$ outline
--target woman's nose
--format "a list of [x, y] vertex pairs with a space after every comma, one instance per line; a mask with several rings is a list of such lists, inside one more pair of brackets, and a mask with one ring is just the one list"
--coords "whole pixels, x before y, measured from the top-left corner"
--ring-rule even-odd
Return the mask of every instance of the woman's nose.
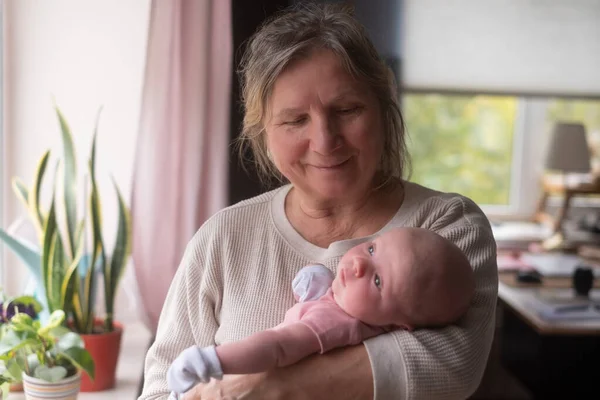
[[311, 134], [311, 147], [313, 151], [323, 155], [329, 155], [335, 151], [340, 145], [340, 137], [336, 131], [335, 123], [325, 116], [321, 118], [315, 118]]

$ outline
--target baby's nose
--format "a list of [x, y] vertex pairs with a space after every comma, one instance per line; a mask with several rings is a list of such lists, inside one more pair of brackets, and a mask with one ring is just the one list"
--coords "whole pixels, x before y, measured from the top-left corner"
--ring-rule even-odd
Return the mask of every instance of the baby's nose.
[[365, 264], [365, 260], [361, 258], [357, 258], [355, 259], [354, 268], [354, 273], [357, 278], [361, 278], [365, 273], [366, 266]]

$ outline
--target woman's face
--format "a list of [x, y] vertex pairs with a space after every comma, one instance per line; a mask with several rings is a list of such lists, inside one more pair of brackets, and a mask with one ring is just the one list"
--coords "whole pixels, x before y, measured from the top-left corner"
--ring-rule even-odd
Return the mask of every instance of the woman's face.
[[368, 86], [356, 80], [345, 70], [337, 56], [330, 51], [321, 50], [313, 53], [310, 57], [293, 63], [283, 71], [276, 81], [272, 92], [266, 126], [267, 145], [277, 169], [304, 195], [313, 200], [329, 203], [344, 203], [358, 197], [364, 197], [370, 188], [383, 151], [383, 134], [381, 113], [378, 100]]

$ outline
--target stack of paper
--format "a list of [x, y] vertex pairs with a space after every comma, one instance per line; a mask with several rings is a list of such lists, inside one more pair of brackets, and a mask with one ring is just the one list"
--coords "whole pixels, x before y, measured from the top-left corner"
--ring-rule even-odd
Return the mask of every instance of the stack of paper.
[[531, 299], [530, 305], [538, 314], [542, 318], [549, 321], [570, 320], [579, 320], [600, 319], [600, 298], [597, 296], [585, 297], [575, 296], [570, 290], [561, 294], [553, 292], [544, 293], [540, 292], [537, 297]]
[[[520, 258], [524, 264], [530, 265], [534, 268], [541, 274], [546, 277], [571, 277], [577, 267], [587, 266], [585, 260], [576, 255], [560, 253], [523, 253]], [[593, 268], [594, 275], [596, 278], [600, 278], [600, 268]]]
[[499, 249], [518, 249], [527, 250], [529, 246], [532, 242], [541, 242], [552, 235], [552, 229], [548, 226], [536, 223], [520, 222], [507, 222], [505, 223], [498, 223], [492, 224], [492, 230]]

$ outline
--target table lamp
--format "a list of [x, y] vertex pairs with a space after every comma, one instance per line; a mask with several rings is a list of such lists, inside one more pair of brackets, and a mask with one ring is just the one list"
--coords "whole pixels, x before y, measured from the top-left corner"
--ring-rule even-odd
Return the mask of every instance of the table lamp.
[[577, 123], [572, 123], [558, 122], [554, 127], [551, 138], [550, 146], [548, 150], [545, 166], [546, 170], [560, 172], [565, 175], [571, 173], [587, 173], [591, 171], [590, 153], [584, 125]]
[[[563, 200], [553, 224], [555, 234], [542, 243], [545, 249], [557, 248], [565, 244], [562, 232], [562, 225], [569, 207], [571, 198], [576, 194], [590, 192], [591, 188], [570, 185], [568, 179], [569, 174], [576, 174], [589, 173], [591, 169], [591, 157], [586, 135], [585, 127], [579, 123], [557, 122], [553, 129], [548, 150], [545, 166], [545, 170], [562, 174], [562, 192]], [[537, 211], [538, 218], [547, 215], [543, 212], [549, 193], [546, 184]]]

